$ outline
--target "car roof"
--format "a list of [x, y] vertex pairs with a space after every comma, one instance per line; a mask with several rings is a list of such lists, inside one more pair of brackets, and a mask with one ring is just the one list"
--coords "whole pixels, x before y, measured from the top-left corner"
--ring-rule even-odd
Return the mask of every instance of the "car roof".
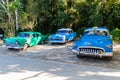
[[85, 29], [85, 31], [94, 30], [95, 29], [96, 30], [100, 30], [107, 31], [109, 30], [105, 27], [93, 27]]
[[57, 29], [60, 30], [73, 30], [70, 28], [60, 28], [62, 29]]
[[39, 32], [35, 32], [29, 31], [31, 32], [27, 31], [25, 32], [19, 32], [22, 33], [34, 34], [42, 34]]

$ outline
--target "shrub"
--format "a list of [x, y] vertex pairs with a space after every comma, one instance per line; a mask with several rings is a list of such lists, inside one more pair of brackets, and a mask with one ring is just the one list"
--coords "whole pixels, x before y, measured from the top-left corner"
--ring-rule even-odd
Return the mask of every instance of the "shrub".
[[116, 28], [114, 29], [110, 32], [113, 36], [113, 40], [116, 42], [120, 42], [120, 29]]

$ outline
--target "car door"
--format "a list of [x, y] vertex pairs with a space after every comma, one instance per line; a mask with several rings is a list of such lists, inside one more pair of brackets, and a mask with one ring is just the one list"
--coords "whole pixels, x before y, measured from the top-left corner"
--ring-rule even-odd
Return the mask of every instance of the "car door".
[[36, 35], [36, 44], [40, 43], [42, 40], [42, 35], [38, 33]]
[[66, 36], [67, 41], [70, 41], [71, 37], [71, 31], [69, 29], [68, 32]]
[[31, 44], [30, 42], [31, 46], [34, 46], [38, 44], [38, 38], [37, 34], [30, 34], [32, 35], [31, 40]]
[[73, 40], [74, 36], [74, 34], [72, 30], [69, 30], [69, 41]]

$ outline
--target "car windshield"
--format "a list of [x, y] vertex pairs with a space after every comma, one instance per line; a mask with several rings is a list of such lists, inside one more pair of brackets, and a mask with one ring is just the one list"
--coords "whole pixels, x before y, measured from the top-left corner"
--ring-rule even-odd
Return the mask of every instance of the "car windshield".
[[87, 30], [89, 31], [85, 31], [84, 34], [85, 35], [91, 35], [89, 36], [93, 35], [106, 36], [108, 36], [108, 32], [103, 30]]
[[68, 32], [68, 30], [59, 30], [55, 33], [60, 34], [67, 34]]
[[29, 37], [31, 35], [27, 33], [20, 33], [19, 32], [18, 37]]

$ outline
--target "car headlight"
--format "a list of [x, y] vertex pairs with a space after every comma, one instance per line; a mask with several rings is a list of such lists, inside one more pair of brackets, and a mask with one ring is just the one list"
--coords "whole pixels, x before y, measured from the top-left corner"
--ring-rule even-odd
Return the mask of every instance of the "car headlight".
[[16, 41], [16, 44], [18, 44], [20, 43]]
[[105, 46], [109, 49], [112, 49], [112, 46], [110, 45]]

